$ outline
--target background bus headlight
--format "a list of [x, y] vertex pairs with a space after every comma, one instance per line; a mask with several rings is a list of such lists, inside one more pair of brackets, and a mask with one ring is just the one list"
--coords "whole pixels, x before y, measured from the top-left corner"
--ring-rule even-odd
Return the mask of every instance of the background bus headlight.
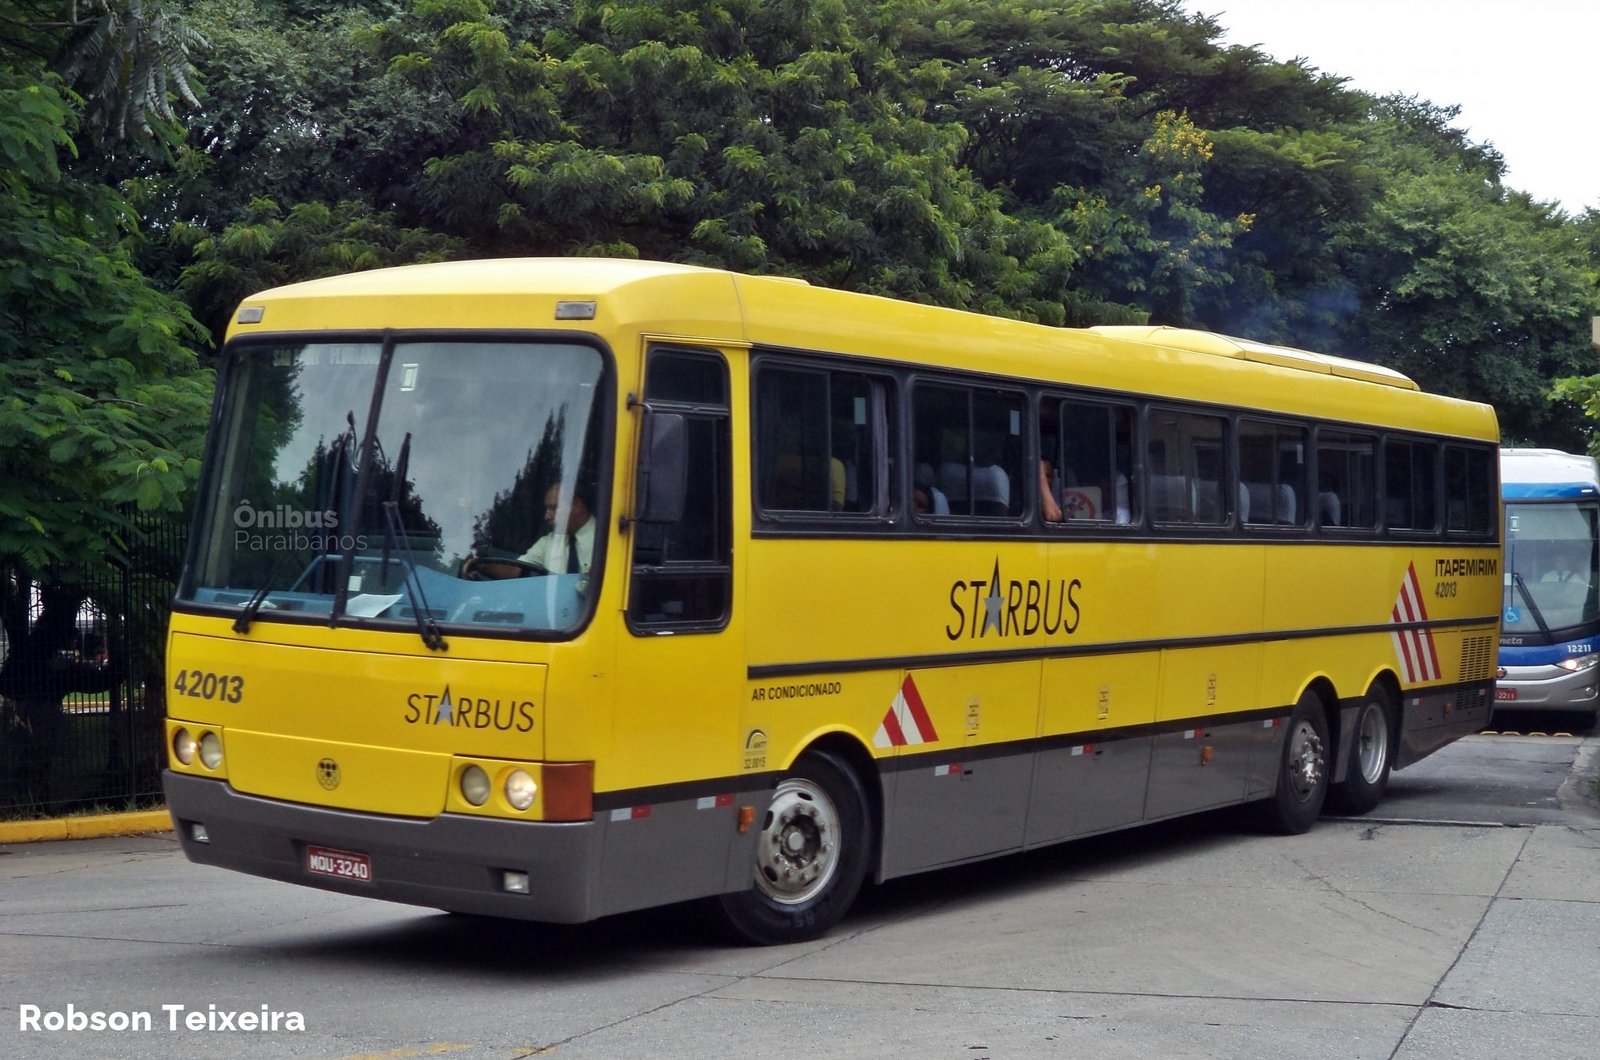
[[1591, 653], [1583, 655], [1571, 657], [1561, 660], [1558, 664], [1562, 669], [1572, 672], [1576, 672], [1593, 667], [1600, 661], [1600, 653]]
[[466, 801], [473, 806], [482, 806], [488, 799], [492, 785], [488, 775], [479, 765], [468, 765], [462, 772], [460, 779], [460, 790]]
[[195, 758], [197, 750], [197, 743], [192, 734], [186, 728], [178, 728], [173, 735], [173, 753], [178, 762], [186, 766], [191, 765]]
[[202, 763], [206, 768], [214, 770], [221, 765], [223, 757], [222, 745], [219, 737], [213, 732], [206, 732], [201, 737], [198, 745], [199, 757]]
[[532, 776], [522, 769], [513, 769], [507, 774], [504, 784], [504, 792], [508, 803], [517, 810], [527, 810], [534, 802], [537, 792], [537, 785]]

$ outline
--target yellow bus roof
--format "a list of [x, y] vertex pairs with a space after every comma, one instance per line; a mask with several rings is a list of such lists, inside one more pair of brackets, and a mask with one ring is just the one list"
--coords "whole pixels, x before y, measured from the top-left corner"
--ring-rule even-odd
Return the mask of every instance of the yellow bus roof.
[[[228, 336], [360, 330], [580, 329], [611, 339], [626, 333], [843, 354], [1178, 400], [1191, 400], [1491, 440], [1499, 437], [1491, 407], [1423, 393], [1404, 375], [1376, 364], [1194, 330], [1157, 326], [1056, 328], [880, 297], [811, 286], [803, 281], [652, 261], [588, 258], [505, 258], [416, 265], [339, 275], [268, 290], [244, 300]], [[577, 307], [578, 316], [557, 317], [562, 304]], [[583, 319], [586, 303], [593, 303], [592, 319]], [[617, 350], [624, 357], [637, 343]]]

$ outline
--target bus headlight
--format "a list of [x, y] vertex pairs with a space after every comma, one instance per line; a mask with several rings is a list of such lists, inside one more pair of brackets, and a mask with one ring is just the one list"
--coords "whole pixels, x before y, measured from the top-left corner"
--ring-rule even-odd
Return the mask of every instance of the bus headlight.
[[504, 791], [507, 802], [514, 808], [520, 811], [528, 809], [534, 802], [537, 792], [537, 784], [529, 773], [521, 769], [513, 769], [506, 776], [504, 783]]
[[202, 763], [207, 769], [216, 770], [222, 764], [223, 752], [220, 739], [215, 732], [206, 732], [201, 737], [198, 745], [199, 757]]
[[1570, 657], [1562, 660], [1558, 663], [1559, 667], [1570, 672], [1576, 672], [1593, 667], [1600, 662], [1600, 653], [1590, 653], [1585, 655]]
[[467, 802], [475, 807], [484, 805], [490, 796], [491, 786], [489, 775], [479, 766], [474, 764], [466, 767], [462, 772], [460, 778], [460, 788], [462, 795]]
[[173, 735], [172, 749], [174, 756], [179, 763], [186, 766], [190, 765], [194, 762], [197, 750], [197, 743], [192, 734], [186, 728], [178, 728]]

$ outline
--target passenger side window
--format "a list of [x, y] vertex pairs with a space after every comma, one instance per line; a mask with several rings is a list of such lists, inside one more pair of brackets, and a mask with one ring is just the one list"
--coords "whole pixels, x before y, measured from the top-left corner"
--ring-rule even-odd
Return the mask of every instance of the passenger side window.
[[669, 349], [650, 350], [646, 364], [645, 403], [656, 411], [684, 416], [688, 476], [684, 510], [678, 523], [634, 523], [632, 577], [628, 613], [629, 627], [644, 632], [670, 628], [676, 632], [719, 630], [727, 620], [731, 586], [731, 470], [727, 371], [720, 356]]
[[1437, 448], [1432, 444], [1389, 438], [1385, 446], [1385, 518], [1389, 529], [1431, 531], [1437, 527], [1436, 476]]
[[1239, 426], [1240, 476], [1240, 503], [1243, 520], [1250, 525], [1306, 526], [1309, 508], [1306, 480], [1307, 439], [1305, 428], [1243, 419]]
[[1451, 532], [1488, 536], [1494, 532], [1498, 523], [1498, 492], [1496, 469], [1497, 454], [1492, 450], [1471, 449], [1447, 445], [1444, 450], [1445, 470], [1445, 490], [1448, 501], [1446, 529]]
[[1340, 431], [1319, 431], [1317, 445], [1317, 516], [1320, 527], [1371, 529], [1376, 528], [1376, 437]]
[[1227, 421], [1221, 417], [1195, 414], [1156, 408], [1149, 413], [1149, 436], [1146, 451], [1150, 514], [1155, 523], [1218, 526], [1228, 523], [1238, 501], [1227, 496]]
[[1138, 517], [1132, 467], [1134, 411], [1131, 407], [1065, 400], [1045, 399], [1041, 404], [1040, 425], [1041, 487], [1050, 490], [1050, 501], [1041, 504], [1046, 521], [1056, 521], [1051, 514], [1057, 512], [1062, 522], [1101, 522], [1127, 526]]
[[756, 379], [755, 424], [756, 439], [755, 468], [757, 506], [764, 513], [856, 513], [881, 515], [887, 513], [887, 381], [856, 373], [770, 363], [759, 366]]
[[1022, 426], [1025, 404], [1022, 395], [1016, 392], [927, 383], [917, 385], [913, 393], [914, 470], [914, 503], [919, 510], [926, 502], [928, 516], [1016, 517], [1021, 514], [1028, 489], [1023, 474]]

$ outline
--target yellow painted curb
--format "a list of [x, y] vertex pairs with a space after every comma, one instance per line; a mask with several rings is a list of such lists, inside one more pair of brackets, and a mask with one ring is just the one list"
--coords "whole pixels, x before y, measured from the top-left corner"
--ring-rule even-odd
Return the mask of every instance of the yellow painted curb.
[[171, 815], [165, 810], [93, 815], [47, 819], [0, 822], [0, 845], [43, 841], [118, 836], [172, 830]]

